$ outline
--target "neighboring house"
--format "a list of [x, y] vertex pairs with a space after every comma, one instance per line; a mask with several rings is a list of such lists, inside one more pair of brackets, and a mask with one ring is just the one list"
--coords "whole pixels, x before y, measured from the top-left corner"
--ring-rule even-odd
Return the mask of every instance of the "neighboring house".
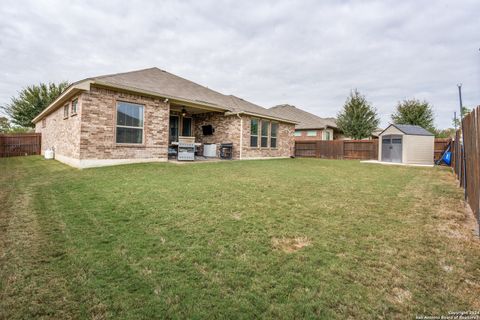
[[42, 133], [42, 153], [49, 148], [55, 148], [55, 159], [79, 168], [125, 163], [155, 161], [167, 161], [169, 146], [181, 136], [195, 136], [195, 142], [203, 144], [210, 143], [216, 144], [229, 143], [233, 144], [233, 159], [247, 159], [277, 157], [288, 157], [293, 154], [294, 142], [293, 136], [295, 121], [276, 115], [269, 110], [234, 96], [225, 95], [157, 68], [88, 78], [77, 82], [68, 87], [58, 98], [33, 120], [36, 125], [36, 132]]
[[292, 105], [284, 104], [271, 107], [269, 110], [276, 115], [297, 122], [295, 129], [295, 141], [329, 140], [345, 139], [336, 125], [335, 118], [322, 118], [313, 114], [300, 109]]
[[385, 130], [381, 128], [378, 128], [376, 129], [372, 132], [371, 137], [367, 140], [373, 140], [378, 139], [380, 134]]

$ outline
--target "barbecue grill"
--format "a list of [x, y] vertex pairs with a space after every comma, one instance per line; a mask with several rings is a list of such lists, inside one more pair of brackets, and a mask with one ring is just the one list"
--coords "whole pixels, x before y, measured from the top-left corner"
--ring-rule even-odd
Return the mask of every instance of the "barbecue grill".
[[223, 159], [232, 159], [233, 155], [233, 143], [224, 143], [220, 145], [220, 158]]
[[195, 159], [195, 144], [193, 143], [184, 143], [180, 142], [179, 141], [178, 146], [177, 160], [182, 161], [194, 161]]

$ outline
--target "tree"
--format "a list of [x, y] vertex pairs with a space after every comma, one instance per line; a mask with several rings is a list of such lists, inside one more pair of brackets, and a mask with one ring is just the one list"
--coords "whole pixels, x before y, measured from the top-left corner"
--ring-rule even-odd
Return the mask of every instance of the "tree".
[[[454, 117], [452, 121], [452, 125], [456, 128], [459, 128], [460, 126], [460, 120], [457, 115], [457, 117]], [[469, 108], [462, 106], [461, 110], [462, 112], [461, 118], [465, 117], [467, 114], [471, 112], [471, 110]]]
[[64, 91], [69, 86], [68, 82], [62, 82], [57, 85], [54, 83], [34, 85], [29, 86], [20, 91], [17, 97], [12, 97], [10, 104], [1, 107], [12, 120], [13, 124], [23, 127], [33, 127], [34, 125], [31, 121], [39, 114]]
[[32, 128], [17, 126], [12, 125], [10, 121], [7, 117], [0, 117], [0, 133], [23, 133], [35, 131]]
[[420, 126], [434, 133], [435, 129], [434, 124], [434, 114], [432, 108], [426, 100], [422, 101], [415, 99], [407, 99], [403, 101], [398, 103], [396, 107], [396, 112], [392, 114], [391, 118], [395, 124], [399, 124], [416, 125]]
[[377, 129], [380, 121], [375, 108], [371, 107], [369, 103], [366, 100], [365, 96], [361, 95], [357, 89], [355, 89], [350, 94], [345, 103], [341, 112], [337, 116], [337, 125], [344, 133], [344, 135], [355, 139], [361, 139], [370, 137], [373, 132]]
[[449, 128], [445, 129], [439, 129], [435, 130], [435, 138], [454, 138], [455, 136], [455, 129], [453, 128]]
[[10, 131], [11, 127], [8, 118], [4, 117], [0, 117], [0, 133], [5, 133], [9, 131]]

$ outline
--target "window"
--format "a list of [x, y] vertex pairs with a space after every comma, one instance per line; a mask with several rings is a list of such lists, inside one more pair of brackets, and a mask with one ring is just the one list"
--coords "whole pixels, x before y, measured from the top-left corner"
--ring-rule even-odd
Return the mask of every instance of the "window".
[[192, 136], [192, 118], [186, 118], [184, 117], [182, 121], [182, 136]]
[[45, 117], [42, 121], [42, 128], [46, 128], [46, 120]]
[[253, 147], [258, 147], [258, 126], [259, 120], [257, 119], [251, 119], [251, 123], [250, 142], [250, 146]]
[[331, 140], [331, 136], [330, 131], [326, 131], [324, 132], [325, 140]]
[[317, 136], [317, 131], [315, 130], [311, 130], [307, 131], [307, 136]]
[[279, 127], [278, 123], [271, 123], [271, 130], [270, 143], [270, 147], [272, 148], [276, 148], [277, 146], [277, 139], [278, 125]]
[[66, 105], [64, 107], [64, 119], [68, 118], [69, 114], [69, 107], [70, 106]]
[[144, 106], [137, 104], [125, 102], [117, 102], [117, 112], [116, 141], [117, 143], [140, 144], [143, 142]]
[[262, 120], [261, 123], [261, 147], [264, 148], [268, 147], [268, 142], [269, 126], [270, 122], [265, 120]]
[[179, 117], [177, 116], [170, 116], [169, 125], [170, 134], [169, 135], [169, 143], [176, 142], [178, 141], [179, 125]]
[[302, 132], [300, 131], [295, 131], [294, 134], [295, 137], [299, 137], [302, 136]]
[[77, 114], [77, 109], [78, 99], [74, 99], [71, 104], [71, 114], [73, 115]]

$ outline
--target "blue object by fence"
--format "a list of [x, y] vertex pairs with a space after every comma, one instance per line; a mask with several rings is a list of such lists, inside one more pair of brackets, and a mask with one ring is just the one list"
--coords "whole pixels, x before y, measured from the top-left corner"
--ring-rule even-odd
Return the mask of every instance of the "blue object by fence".
[[451, 163], [451, 153], [452, 152], [448, 151], [446, 152], [445, 152], [442, 158], [443, 161], [448, 165], [452, 164]]

